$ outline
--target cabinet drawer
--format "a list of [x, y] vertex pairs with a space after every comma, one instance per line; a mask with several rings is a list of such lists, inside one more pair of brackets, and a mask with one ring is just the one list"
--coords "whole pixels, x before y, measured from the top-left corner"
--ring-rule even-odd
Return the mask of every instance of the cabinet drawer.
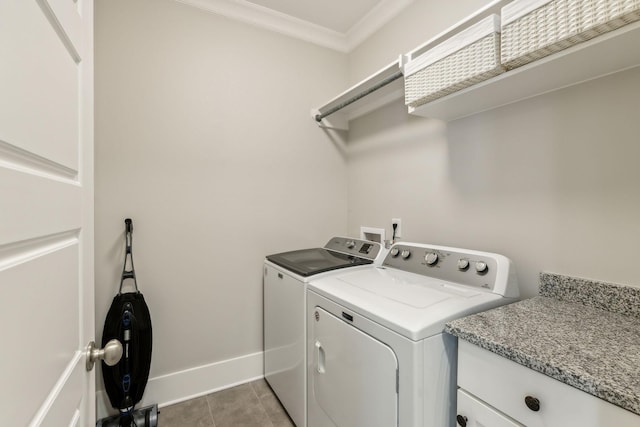
[[[466, 418], [466, 427], [524, 427], [523, 425], [512, 420], [460, 389], [457, 391], [457, 416]], [[460, 421], [457, 426], [461, 426]]]
[[[459, 344], [458, 377], [458, 386], [515, 420], [529, 427], [601, 426], [636, 427], [640, 425], [640, 416], [616, 406], [545, 375], [532, 370], [460, 339]], [[536, 403], [529, 399], [529, 408], [525, 400], [528, 396], [537, 399], [539, 410], [535, 411]]]

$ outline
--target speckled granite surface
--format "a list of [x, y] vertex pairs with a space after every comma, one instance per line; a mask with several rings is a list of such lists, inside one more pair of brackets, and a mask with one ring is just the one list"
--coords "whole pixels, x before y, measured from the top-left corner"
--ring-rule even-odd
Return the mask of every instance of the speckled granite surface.
[[551, 297], [562, 301], [579, 303], [612, 312], [633, 316], [640, 317], [640, 288], [609, 283], [543, 272], [540, 276], [540, 296]]
[[541, 296], [449, 322], [446, 327], [447, 332], [465, 340], [635, 413], [640, 414], [640, 310], [640, 289], [545, 273], [541, 275]]

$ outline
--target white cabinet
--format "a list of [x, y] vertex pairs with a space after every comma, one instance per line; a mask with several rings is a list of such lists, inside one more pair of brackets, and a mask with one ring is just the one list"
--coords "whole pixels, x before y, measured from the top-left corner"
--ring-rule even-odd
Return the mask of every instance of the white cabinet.
[[457, 393], [457, 421], [459, 426], [468, 427], [522, 427], [522, 424], [518, 423], [497, 411], [460, 388]]
[[458, 415], [466, 418], [466, 427], [495, 427], [512, 426], [543, 427], [568, 427], [572, 426], [589, 427], [640, 427], [640, 416], [540, 373], [464, 341], [460, 340], [458, 350]]

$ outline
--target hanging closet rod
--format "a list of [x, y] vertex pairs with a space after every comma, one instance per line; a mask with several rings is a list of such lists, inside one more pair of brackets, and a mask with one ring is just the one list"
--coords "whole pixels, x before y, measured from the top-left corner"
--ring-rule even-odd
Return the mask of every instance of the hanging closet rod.
[[323, 113], [315, 115], [315, 120], [320, 123], [324, 118], [342, 109], [366, 96], [375, 91], [385, 86], [402, 77], [403, 73], [400, 71], [388, 77], [371, 87], [334, 107]]

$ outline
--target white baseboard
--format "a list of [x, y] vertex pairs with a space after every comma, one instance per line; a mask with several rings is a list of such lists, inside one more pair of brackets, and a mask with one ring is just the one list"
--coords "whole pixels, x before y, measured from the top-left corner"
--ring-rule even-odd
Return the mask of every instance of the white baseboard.
[[[198, 397], [264, 377], [263, 362], [263, 351], [235, 358], [196, 367], [149, 379], [142, 401], [135, 406], [139, 408], [155, 404], [161, 407]], [[96, 394], [97, 404], [96, 410], [98, 419], [118, 413], [110, 405], [108, 397], [104, 390], [98, 390]]]

